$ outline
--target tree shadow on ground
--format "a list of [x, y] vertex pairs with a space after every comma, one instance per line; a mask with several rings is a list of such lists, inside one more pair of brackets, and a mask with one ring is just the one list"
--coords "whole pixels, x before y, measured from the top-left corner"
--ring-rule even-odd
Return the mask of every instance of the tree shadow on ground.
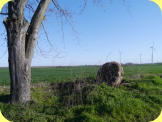
[[0, 95], [0, 102], [5, 103], [9, 103], [10, 97], [10, 95]]

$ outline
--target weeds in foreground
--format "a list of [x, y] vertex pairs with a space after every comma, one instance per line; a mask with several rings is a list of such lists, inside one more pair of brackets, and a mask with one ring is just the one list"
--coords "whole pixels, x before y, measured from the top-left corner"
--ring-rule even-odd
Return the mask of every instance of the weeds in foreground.
[[35, 87], [32, 88], [32, 93], [31, 95], [32, 101], [24, 105], [11, 105], [6, 103], [8, 96], [9, 92], [0, 92], [0, 108], [7, 119], [17, 122], [64, 122], [62, 121], [69, 122], [84, 122], [82, 121], [91, 122], [105, 122], [109, 121], [116, 122], [122, 121], [128, 122], [132, 121], [137, 122], [147, 122], [152, 120], [156, 118], [159, 114], [162, 107], [162, 77], [150, 75], [138, 80], [131, 80], [127, 81], [128, 83], [117, 88], [113, 88], [105, 84], [106, 83], [100, 84], [96, 84], [94, 78], [84, 79], [80, 79], [75, 82], [63, 83], [59, 83], [47, 84]]

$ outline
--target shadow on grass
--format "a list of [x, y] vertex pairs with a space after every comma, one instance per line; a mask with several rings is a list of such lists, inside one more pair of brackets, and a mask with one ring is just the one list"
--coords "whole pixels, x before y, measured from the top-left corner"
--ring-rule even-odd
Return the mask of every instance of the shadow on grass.
[[0, 95], [0, 102], [5, 103], [9, 103], [10, 97], [10, 95]]

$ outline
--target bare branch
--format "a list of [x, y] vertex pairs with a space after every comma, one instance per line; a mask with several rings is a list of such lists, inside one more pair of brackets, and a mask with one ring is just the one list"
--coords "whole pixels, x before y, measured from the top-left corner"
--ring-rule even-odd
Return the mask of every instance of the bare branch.
[[8, 15], [8, 13], [0, 13], [0, 15]]
[[48, 34], [45, 28], [43, 23], [42, 22], [42, 27], [45, 34], [47, 40], [50, 46], [52, 46], [51, 42], [50, 42]]
[[83, 5], [79, 12], [79, 14], [82, 14], [84, 11], [87, 5], [87, 0], [83, 0]]
[[71, 13], [66, 10], [61, 8], [61, 6], [55, 1], [57, 0], [52, 0], [53, 3], [56, 8], [63, 16], [67, 16], [72, 17]]
[[[77, 33], [77, 32], [74, 27], [73, 25], [72, 18], [72, 13], [71, 13], [67, 10], [66, 9], [62, 9], [62, 8], [59, 3], [56, 2], [56, 0], [52, 0], [53, 3], [55, 7], [58, 11], [61, 19], [60, 21], [61, 23], [61, 28], [63, 35], [64, 38], [63, 25], [64, 22], [63, 21], [65, 18], [65, 20], [70, 26], [73, 32]], [[84, 0], [85, 2], [88, 0]]]
[[26, 36], [25, 49], [26, 58], [30, 58], [31, 59], [32, 57], [35, 44], [35, 43], [37, 39], [39, 29], [42, 22], [44, 18], [45, 14], [46, 11], [49, 5], [51, 0], [41, 0], [32, 18], [28, 29], [27, 32]]

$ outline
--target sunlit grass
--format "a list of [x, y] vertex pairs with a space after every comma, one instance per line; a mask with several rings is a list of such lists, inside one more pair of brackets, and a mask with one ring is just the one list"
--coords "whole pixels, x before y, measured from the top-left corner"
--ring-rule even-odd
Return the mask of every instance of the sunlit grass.
[[[143, 65], [141, 66], [128, 66], [124, 67], [125, 75], [125, 80], [126, 84], [116, 88], [113, 88], [104, 84], [100, 84], [100, 85], [90, 81], [90, 79], [84, 81], [84, 77], [91, 77], [92, 81], [95, 80], [96, 75], [98, 67], [70, 67], [49, 68], [33, 69], [32, 72], [33, 81], [41, 85], [32, 84], [31, 95], [31, 102], [23, 105], [11, 105], [7, 103], [9, 99], [9, 88], [3, 88], [0, 92], [0, 108], [5, 116], [7, 118], [15, 122], [67, 122], [110, 122], [120, 122], [118, 121], [127, 122], [148, 122], [154, 119], [159, 115], [162, 108], [162, 80], [161, 76], [162, 72], [162, 65]], [[73, 81], [77, 78], [81, 78], [84, 82], [84, 89], [80, 92], [76, 92], [74, 88], [69, 85], [68, 89], [64, 87], [58, 87], [59, 85], [55, 82], [62, 82], [63, 85], [65, 81], [66, 82]], [[7, 69], [3, 69], [2, 73], [7, 73]], [[47, 81], [47, 83], [38, 83], [40, 81]], [[56, 84], [49, 84], [53, 82]], [[3, 80], [6, 76], [2, 77]], [[131, 77], [134, 75], [136, 77]], [[140, 75], [140, 77], [136, 76]], [[72, 71], [72, 73], [69, 72]]]

